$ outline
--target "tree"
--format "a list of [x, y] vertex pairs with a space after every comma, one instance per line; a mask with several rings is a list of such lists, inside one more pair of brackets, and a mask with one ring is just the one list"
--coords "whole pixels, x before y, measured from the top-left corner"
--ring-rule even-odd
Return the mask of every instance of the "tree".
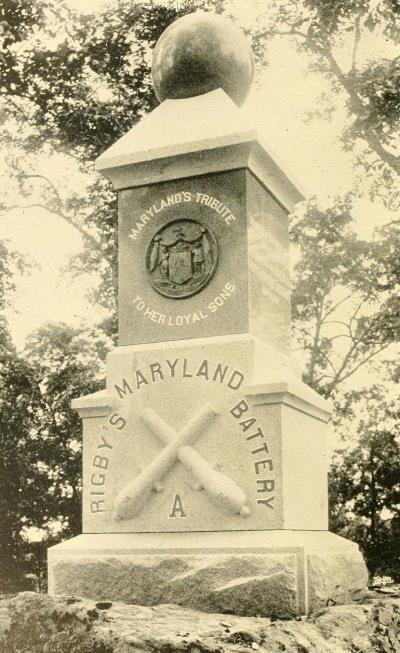
[[[331, 83], [332, 96], [321, 96], [317, 111], [324, 107], [329, 111], [335, 108], [335, 95], [344, 96], [348, 115], [348, 125], [342, 134], [344, 148], [356, 151], [356, 162], [371, 179], [371, 197], [378, 197], [396, 211], [400, 204], [399, 176], [400, 172], [400, 157], [397, 149], [400, 120], [400, 96], [398, 91], [400, 79], [400, 58], [375, 55], [371, 51], [377, 42], [396, 45], [400, 42], [399, 18], [400, 10], [397, 0], [383, 0], [377, 3], [372, 0], [304, 0], [300, 2], [293, 0], [275, 3], [273, 11], [267, 11], [258, 17], [258, 38], [267, 41], [275, 36], [291, 38], [298, 48], [310, 55], [310, 66], [324, 76]], [[359, 54], [367, 42], [371, 43], [367, 58]]]
[[23, 273], [27, 266], [27, 261], [7, 245], [4, 241], [0, 241], [0, 411], [0, 524], [0, 592], [16, 587], [22, 578], [18, 563], [21, 544], [19, 536], [21, 527], [20, 514], [12, 505], [21, 492], [20, 484], [23, 477], [22, 469], [30, 462], [23, 459], [23, 448], [30, 426], [30, 418], [32, 407], [36, 403], [35, 384], [29, 366], [17, 354], [12, 342], [4, 312], [12, 302], [12, 296], [15, 289], [15, 277], [17, 273]]
[[31, 425], [31, 414], [37, 399], [35, 379], [26, 363], [18, 357], [11, 347], [2, 347], [0, 354], [0, 445], [1, 452], [0, 463], [0, 519], [2, 525], [0, 531], [0, 592], [7, 591], [20, 586], [23, 578], [22, 560], [23, 556], [23, 542], [21, 536], [24, 512], [23, 506], [35, 504], [37, 492], [36, 486], [29, 487], [33, 479], [29, 471], [34, 462], [34, 452], [27, 450], [26, 446]]
[[358, 542], [363, 550], [371, 576], [378, 574], [387, 574], [400, 579], [400, 541], [399, 537], [400, 515], [400, 445], [398, 437], [400, 415], [398, 407], [398, 399], [389, 401], [383, 388], [375, 385], [366, 392], [354, 394], [352, 398], [352, 419], [356, 420], [361, 412], [356, 431], [357, 437], [345, 452], [337, 452], [330, 473], [330, 507], [331, 529]]
[[[360, 243], [349, 230], [351, 223], [349, 199], [345, 199], [323, 211], [316, 202], [308, 207], [309, 212], [295, 221], [292, 233], [293, 242], [300, 246], [303, 258], [297, 267], [298, 283], [294, 293], [294, 316], [298, 318], [297, 333], [302, 347], [308, 354], [306, 380], [317, 389], [330, 396], [340, 384], [378, 353], [397, 340], [396, 319], [398, 312], [396, 289], [398, 282], [394, 261], [398, 250], [398, 224], [396, 220], [384, 230], [376, 233], [373, 244]], [[315, 113], [319, 114], [325, 110], [327, 117], [345, 97], [348, 124], [342, 135], [343, 147], [356, 153], [355, 164], [371, 178], [371, 197], [380, 199], [395, 211], [399, 205], [399, 184], [400, 158], [395, 150], [399, 131], [400, 104], [399, 87], [399, 58], [360, 59], [360, 50], [369, 36], [395, 44], [399, 42], [399, 6], [391, 0], [375, 3], [369, 1], [337, 0], [328, 3], [323, 0], [305, 0], [301, 2], [275, 3], [275, 11], [266, 12], [258, 17], [257, 39], [266, 42], [275, 37], [288, 37], [309, 57], [310, 69], [321, 73], [331, 84], [331, 94], [322, 95]], [[339, 224], [338, 212], [348, 212], [343, 242], [339, 228], [332, 227], [330, 236], [336, 238], [336, 248], [328, 249], [325, 216]], [[370, 311], [380, 295], [385, 304], [373, 317], [359, 313], [364, 308]], [[343, 331], [336, 333], [326, 326], [341, 323]], [[388, 284], [379, 280], [379, 274], [390, 279]], [[349, 342], [349, 347], [339, 346], [346, 338]], [[355, 261], [366, 269], [352, 264], [353, 254]], [[309, 228], [315, 233], [306, 235]]]
[[[359, 543], [365, 556], [371, 576], [378, 573], [400, 578], [399, 526], [400, 522], [400, 452], [397, 437], [399, 423], [398, 402], [389, 401], [382, 387], [376, 386], [359, 391], [351, 390], [352, 376], [399, 341], [399, 276], [398, 272], [399, 230], [396, 222], [382, 229], [368, 242], [357, 237], [352, 228], [351, 197], [344, 202], [339, 199], [332, 208], [322, 211], [313, 200], [302, 207], [292, 225], [291, 238], [299, 251], [299, 259], [294, 267], [295, 279], [293, 302], [294, 332], [298, 345], [305, 353], [305, 380], [321, 394], [335, 399], [333, 421], [339, 434], [357, 425], [355, 439], [344, 438], [345, 446], [336, 452], [329, 476], [330, 529]], [[392, 382], [385, 378], [386, 386]]]
[[[48, 545], [64, 537], [81, 533], [81, 450], [82, 446], [81, 423], [78, 415], [71, 407], [71, 399], [104, 388], [104, 359], [113, 342], [99, 330], [86, 331], [61, 324], [49, 324], [40, 328], [29, 337], [23, 357], [7, 350], [1, 357], [0, 388], [1, 411], [0, 472], [1, 491], [0, 514], [2, 523], [0, 547], [2, 558], [2, 571], [0, 577], [7, 580], [6, 570], [14, 569], [8, 584], [11, 588], [22, 586], [25, 573], [32, 570], [32, 563], [44, 564], [35, 560], [37, 546], [26, 538], [33, 528]], [[6, 591], [8, 587], [6, 583], [0, 590]]]
[[314, 199], [299, 208], [294, 217], [291, 228], [291, 239], [298, 251], [299, 258], [293, 270], [295, 284], [292, 296], [292, 315], [294, 322], [294, 336], [298, 346], [306, 355], [304, 378], [306, 382], [327, 397], [334, 396], [338, 388], [362, 367], [400, 339], [400, 324], [398, 318], [400, 313], [398, 256], [400, 252], [400, 231], [397, 222], [377, 231], [371, 241], [366, 241], [357, 236], [352, 227], [352, 200], [350, 196], [343, 200], [339, 199], [329, 208], [322, 210]]
[[[340, 390], [346, 390], [357, 372], [399, 340], [398, 267], [399, 239], [398, 218], [376, 233], [371, 242], [361, 241], [351, 227], [351, 203], [348, 197], [323, 210], [314, 202], [296, 213], [292, 229], [292, 241], [300, 249], [300, 259], [295, 268], [296, 277], [293, 298], [296, 340], [305, 355], [305, 380], [326, 396], [336, 398], [334, 420], [338, 429], [354, 417], [356, 394], [348, 390], [340, 399]], [[342, 133], [343, 148], [351, 152], [361, 174], [353, 193], [360, 196], [359, 182], [368, 178], [371, 200], [379, 200], [394, 212], [400, 207], [400, 158], [397, 144], [400, 124], [400, 59], [389, 52], [384, 56], [371, 49], [376, 42], [399, 44], [400, 5], [390, 0], [379, 2], [344, 0], [305, 0], [298, 2], [274, 2], [275, 12], [267, 11], [258, 18], [258, 38], [266, 43], [271, 39], [287, 37], [309, 56], [310, 69], [322, 74], [330, 86], [330, 92], [321, 95], [314, 114], [327, 117], [345, 102], [347, 124]], [[365, 552], [371, 573], [384, 570], [398, 575], [399, 554], [398, 543], [399, 528], [398, 497], [393, 468], [399, 454], [394, 434], [396, 426], [392, 420], [383, 432], [377, 424], [377, 411], [386, 414], [387, 406], [381, 394], [374, 398], [374, 411], [358, 427], [359, 444], [349, 451], [338, 453], [330, 476], [331, 516], [334, 529], [358, 541]], [[366, 58], [364, 49], [369, 39], [371, 44]], [[385, 510], [391, 509], [391, 517], [385, 519]]]
[[33, 332], [28, 338], [24, 352], [25, 358], [35, 372], [36, 378], [40, 379], [39, 387], [41, 399], [40, 413], [34, 416], [35, 429], [31, 436], [38, 442], [35, 453], [37, 467], [41, 480], [41, 490], [46, 495], [36, 511], [30, 514], [31, 524], [45, 529], [55, 521], [61, 521], [65, 535], [77, 535], [81, 530], [81, 422], [79, 416], [70, 406], [73, 398], [94, 392], [104, 387], [104, 362], [106, 354], [111, 348], [112, 342], [102, 331], [79, 329], [63, 324], [48, 324]]
[[[14, 196], [25, 197], [27, 206], [37, 205], [45, 207], [79, 230], [84, 239], [86, 250], [82, 256], [77, 258], [73, 268], [75, 273], [96, 270], [102, 279], [96, 299], [116, 314], [116, 201], [108, 183], [93, 171], [93, 163], [96, 157], [125, 133], [146, 113], [158, 104], [150, 80], [150, 52], [161, 33], [174, 19], [199, 7], [222, 11], [223, 0], [188, 0], [182, 3], [156, 4], [150, 0], [141, 4], [123, 0], [101, 13], [82, 16], [70, 10], [61, 2], [37, 0], [37, 21], [33, 20], [28, 12], [20, 11], [23, 4], [13, 0], [4, 16], [4, 34], [15, 32], [17, 36], [3, 40], [4, 58], [0, 59], [1, 107], [7, 127], [2, 134], [3, 143], [9, 147], [9, 174], [13, 181], [0, 206], [7, 211], [15, 205]], [[81, 172], [87, 176], [87, 187], [82, 194], [72, 190], [65, 197], [53, 180], [37, 171], [38, 156], [61, 151], [75, 161]], [[57, 41], [49, 45], [49, 36]]]

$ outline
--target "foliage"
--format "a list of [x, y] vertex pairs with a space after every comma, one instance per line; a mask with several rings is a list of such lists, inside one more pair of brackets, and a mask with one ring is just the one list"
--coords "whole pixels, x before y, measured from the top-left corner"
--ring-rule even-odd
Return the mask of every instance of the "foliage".
[[[299, 49], [309, 55], [310, 68], [323, 74], [331, 86], [330, 109], [334, 110], [338, 94], [343, 95], [346, 101], [348, 126], [343, 133], [343, 145], [349, 150], [359, 153], [355, 161], [371, 179], [371, 198], [379, 197], [390, 206], [398, 207], [400, 203], [400, 188], [399, 184], [400, 164], [398, 141], [400, 124], [399, 59], [397, 46], [400, 42], [400, 7], [397, 0], [383, 0], [379, 3], [372, 0], [335, 0], [331, 2], [324, 0], [281, 0], [274, 4], [274, 10], [265, 12], [258, 18], [257, 37], [267, 43], [271, 38], [284, 36], [294, 41]], [[374, 51], [378, 42], [382, 49], [391, 44], [395, 56], [387, 58]], [[343, 50], [347, 56], [343, 58]]]
[[[348, 380], [367, 364], [400, 340], [399, 324], [399, 227], [397, 221], [377, 231], [369, 242], [359, 238], [352, 229], [351, 198], [347, 198], [322, 211], [314, 200], [299, 208], [291, 229], [292, 242], [298, 248], [299, 258], [294, 267], [295, 283], [293, 297], [294, 336], [300, 348], [306, 353], [305, 380], [320, 393], [335, 399], [334, 423], [338, 432], [357, 424], [355, 442], [347, 441], [347, 447], [336, 453], [330, 472], [329, 484], [331, 529], [359, 543], [364, 553], [371, 576], [379, 572], [400, 578], [400, 449], [397, 437], [399, 426], [398, 400], [389, 400], [379, 385], [361, 391], [349, 390]], [[398, 367], [394, 364], [392, 374], [398, 374]]]
[[104, 358], [112, 343], [101, 331], [86, 331], [59, 324], [43, 326], [29, 337], [23, 357], [7, 350], [1, 358], [0, 393], [1, 412], [0, 447], [2, 454], [0, 461], [1, 497], [0, 507], [2, 527], [0, 547], [2, 568], [0, 576], [5, 584], [0, 590], [7, 591], [7, 570], [14, 569], [9, 581], [12, 588], [22, 581], [24, 572], [41, 567], [44, 547], [28, 543], [25, 536], [32, 527], [39, 530], [39, 536], [53, 543], [56, 535], [71, 536], [81, 532], [81, 425], [79, 417], [70, 407], [72, 398], [101, 389], [104, 384]]
[[24, 516], [27, 510], [31, 512], [37, 504], [41, 490], [34, 482], [33, 470], [35, 463], [35, 449], [27, 446], [30, 438], [30, 434], [32, 414], [38, 407], [39, 402], [35, 378], [27, 364], [17, 356], [11, 347], [3, 347], [0, 353], [0, 447], [1, 451], [0, 464], [0, 518], [1, 522], [0, 537], [0, 591], [8, 591], [18, 585], [22, 575], [18, 567], [23, 555], [23, 542], [20, 535], [24, 522]]
[[[37, 0], [37, 12], [41, 16], [35, 21], [12, 5], [5, 18], [5, 29], [17, 31], [15, 39], [4, 41], [3, 56], [0, 60], [0, 109], [3, 113], [6, 127], [0, 139], [9, 147], [9, 174], [14, 183], [9, 185], [10, 193], [5, 192], [0, 210], [9, 210], [15, 196], [24, 197], [29, 205], [42, 205], [78, 229], [84, 238], [85, 252], [74, 261], [72, 269], [75, 274], [96, 271], [100, 279], [100, 285], [94, 298], [116, 317], [117, 254], [116, 249], [116, 199], [109, 184], [92, 170], [94, 159], [124, 134], [146, 113], [153, 109], [157, 103], [151, 82], [150, 68], [151, 50], [161, 33], [176, 18], [197, 8], [223, 10], [224, 0], [188, 0], [177, 5], [173, 3], [158, 4], [150, 0], [140, 3], [123, 0], [111, 5], [101, 14], [78, 15], [61, 2], [41, 2]], [[58, 183], [44, 174], [38, 174], [37, 165], [38, 154], [49, 156], [57, 152], [73, 158], [87, 178], [88, 188], [82, 193], [70, 192], [66, 197]]]
[[357, 414], [362, 413], [357, 425], [357, 438], [347, 451], [336, 454], [330, 473], [330, 503], [331, 529], [358, 542], [363, 550], [371, 574], [387, 574], [398, 580], [400, 575], [400, 443], [397, 436], [400, 423], [400, 415], [398, 407], [398, 398], [389, 402], [382, 387], [376, 385], [365, 392], [353, 394], [352, 401], [353, 420]]
[[18, 585], [19, 573], [17, 564], [18, 550], [21, 544], [18, 534], [21, 528], [20, 511], [11, 509], [13, 498], [19, 496], [19, 500], [26, 503], [28, 497], [22, 496], [21, 481], [25, 478], [24, 471], [29, 469], [30, 461], [25, 458], [24, 446], [31, 422], [32, 405], [36, 403], [35, 382], [28, 365], [18, 356], [12, 343], [4, 311], [12, 302], [12, 295], [15, 288], [15, 273], [24, 271], [24, 258], [13, 251], [2, 241], [0, 241], [0, 411], [0, 531], [0, 592]]
[[38, 506], [38, 512], [31, 512], [29, 518], [32, 524], [44, 528], [51, 526], [52, 521], [58, 520], [62, 522], [65, 534], [70, 535], [79, 533], [81, 529], [81, 426], [79, 415], [70, 407], [73, 398], [94, 392], [104, 387], [104, 359], [112, 344], [102, 331], [77, 329], [64, 324], [48, 324], [32, 333], [26, 343], [25, 356], [40, 381], [39, 386], [42, 403], [40, 414], [36, 416], [36, 427], [32, 437], [39, 441], [36, 450], [36, 463], [42, 491], [47, 495], [45, 505]]
[[[399, 245], [398, 219], [375, 234], [371, 242], [366, 242], [356, 236], [352, 228], [351, 203], [348, 197], [323, 210], [313, 201], [296, 214], [292, 230], [292, 242], [300, 249], [300, 259], [295, 268], [295, 284], [293, 296], [293, 315], [295, 319], [295, 337], [306, 358], [305, 380], [326, 396], [336, 396], [339, 389], [360, 369], [399, 339], [398, 265]], [[321, 73], [330, 84], [331, 89], [316, 107], [316, 115], [324, 107], [329, 115], [341, 104], [337, 97], [344, 97], [348, 123], [342, 134], [343, 147], [353, 154], [362, 181], [369, 178], [371, 199], [380, 199], [390, 209], [396, 212], [400, 205], [400, 159], [398, 149], [400, 119], [399, 56], [383, 56], [371, 49], [365, 54], [368, 43], [395, 46], [400, 42], [400, 4], [387, 0], [378, 3], [367, 0], [306, 0], [275, 2], [276, 13], [266, 11], [258, 20], [258, 37], [266, 42], [275, 37], [291, 39], [301, 51], [309, 55], [310, 69]], [[365, 400], [372, 410], [358, 426], [359, 444], [349, 451], [337, 455], [330, 477], [331, 515], [335, 530], [358, 541], [365, 552], [371, 573], [384, 569], [393, 574], [399, 574], [399, 519], [397, 486], [399, 452], [395, 437], [397, 423], [391, 422], [385, 400], [372, 389]], [[354, 419], [355, 393], [347, 392], [341, 407], [336, 404], [334, 420], [339, 427], [341, 421]], [[378, 421], [378, 410], [386, 416], [386, 428]], [[391, 509], [391, 518], [385, 518], [385, 510]]]
[[305, 380], [318, 391], [328, 397], [334, 394], [337, 388], [369, 361], [400, 339], [400, 324], [398, 318], [400, 313], [398, 257], [400, 253], [400, 231], [397, 222], [378, 231], [369, 242], [357, 236], [353, 228], [351, 196], [344, 200], [339, 199], [329, 208], [322, 210], [315, 199], [298, 208], [291, 227], [291, 240], [298, 250], [299, 259], [294, 266], [294, 288], [292, 298], [292, 314], [294, 321], [294, 335], [299, 347], [306, 353]]
[[23, 273], [28, 263], [26, 259], [10, 247], [6, 241], [0, 239], [0, 310], [2, 311], [12, 303], [12, 298], [15, 287], [15, 273]]

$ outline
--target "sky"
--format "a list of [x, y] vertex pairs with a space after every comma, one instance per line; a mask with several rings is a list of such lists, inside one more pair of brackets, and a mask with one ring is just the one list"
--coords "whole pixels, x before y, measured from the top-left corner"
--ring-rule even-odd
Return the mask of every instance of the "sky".
[[[306, 195], [317, 195], [320, 200], [327, 202], [335, 195], [346, 193], [353, 186], [355, 171], [351, 154], [343, 152], [339, 137], [345, 121], [345, 111], [339, 107], [329, 123], [325, 119], [306, 121], [305, 116], [318, 106], [320, 94], [326, 89], [320, 75], [308, 73], [307, 60], [285, 38], [276, 39], [268, 51], [268, 68], [258, 75], [244, 108], [257, 126], [269, 152], [283, 163], [285, 171]], [[18, 280], [15, 302], [8, 315], [13, 337], [19, 349], [23, 348], [26, 336], [46, 321], [65, 321], [71, 324], [93, 324], [102, 316], [102, 312], [91, 305], [85, 295], [95, 281], [92, 277], [72, 279], [64, 271], [69, 258], [82, 248], [81, 238], [77, 231], [56, 216], [42, 209], [16, 209], [0, 218], [0, 233], [2, 238], [7, 238], [15, 248], [26, 253], [37, 265], [29, 274]], [[367, 198], [358, 202], [355, 213], [359, 232], [367, 238], [376, 226], [394, 217], [379, 204], [371, 204]], [[233, 0], [232, 8], [244, 24], [252, 19], [263, 3], [256, 0], [246, 4]], [[70, 5], [82, 12], [97, 11], [106, 4], [104, 0], [68, 0]], [[50, 160], [46, 173], [57, 183], [57, 166]], [[71, 169], [69, 184], [81, 184], [83, 180]], [[371, 45], [367, 41], [363, 46], [367, 57]]]

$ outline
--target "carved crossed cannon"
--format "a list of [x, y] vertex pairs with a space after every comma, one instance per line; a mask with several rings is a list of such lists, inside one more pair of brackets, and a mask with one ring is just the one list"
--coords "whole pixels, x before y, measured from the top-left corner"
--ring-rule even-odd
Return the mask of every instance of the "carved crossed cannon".
[[250, 514], [245, 493], [241, 489], [233, 480], [215, 469], [190, 445], [194, 443], [212, 422], [218, 413], [208, 404], [201, 408], [198, 412], [178, 434], [161, 418], [151, 409], [144, 409], [141, 418], [151, 431], [166, 445], [149, 466], [121, 490], [114, 503], [114, 520], [129, 519], [139, 514], [148, 502], [151, 494], [161, 479], [169, 470], [177, 459], [190, 471], [207, 493], [211, 500], [226, 512], [246, 516]]

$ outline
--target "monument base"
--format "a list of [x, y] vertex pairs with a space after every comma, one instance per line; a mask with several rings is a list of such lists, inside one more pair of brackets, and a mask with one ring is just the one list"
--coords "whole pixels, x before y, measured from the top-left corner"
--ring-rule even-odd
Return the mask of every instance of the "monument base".
[[49, 549], [49, 594], [54, 595], [76, 595], [96, 600], [111, 600], [143, 605], [172, 603], [209, 612], [229, 613], [238, 615], [288, 618], [316, 611], [330, 603], [350, 603], [359, 597], [367, 582], [367, 570], [362, 556], [356, 544], [326, 531], [281, 531], [228, 532], [107, 534], [84, 534]]

